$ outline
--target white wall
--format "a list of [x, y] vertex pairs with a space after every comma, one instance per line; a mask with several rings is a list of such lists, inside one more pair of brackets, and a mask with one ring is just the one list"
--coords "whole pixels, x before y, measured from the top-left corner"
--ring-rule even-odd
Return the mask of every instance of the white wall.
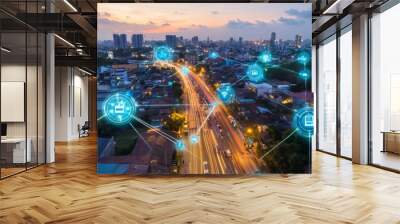
[[[312, 85], [313, 99], [314, 111], [313, 109], [314, 115], [314, 124], [316, 124], [316, 106], [317, 92], [316, 77], [317, 73], [316, 68], [316, 52], [317, 50], [315, 45], [313, 45], [312, 48]], [[316, 150], [316, 125], [314, 125], [314, 134], [312, 137], [312, 150]]]
[[76, 139], [79, 137], [78, 129], [78, 125], [83, 125], [85, 121], [88, 121], [88, 78], [81, 72], [78, 69], [70, 67], [56, 67], [55, 98], [55, 141], [68, 141]]

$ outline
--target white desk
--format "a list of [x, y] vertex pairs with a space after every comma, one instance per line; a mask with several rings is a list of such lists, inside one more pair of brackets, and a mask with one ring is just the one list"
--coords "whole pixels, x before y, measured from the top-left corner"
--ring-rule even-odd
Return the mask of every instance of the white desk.
[[20, 163], [31, 162], [31, 139], [27, 138], [27, 143], [26, 152], [25, 149], [25, 138], [4, 138], [6, 139], [1, 139], [1, 144], [4, 145], [9, 146], [13, 146], [12, 151], [13, 151], [12, 156], [12, 162], [15, 163]]

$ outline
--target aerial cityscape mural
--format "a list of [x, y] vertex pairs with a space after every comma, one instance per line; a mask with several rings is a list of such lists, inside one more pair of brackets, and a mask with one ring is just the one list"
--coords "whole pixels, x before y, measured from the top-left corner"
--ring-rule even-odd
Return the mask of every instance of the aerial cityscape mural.
[[226, 3], [222, 4], [183, 3], [179, 4], [155, 3], [98, 3], [98, 66], [97, 89], [98, 141], [98, 155], [97, 172], [101, 174], [168, 175], [200, 174], [205, 175], [238, 175], [278, 173], [311, 173], [311, 140], [314, 130], [313, 94], [311, 90], [311, 4]]

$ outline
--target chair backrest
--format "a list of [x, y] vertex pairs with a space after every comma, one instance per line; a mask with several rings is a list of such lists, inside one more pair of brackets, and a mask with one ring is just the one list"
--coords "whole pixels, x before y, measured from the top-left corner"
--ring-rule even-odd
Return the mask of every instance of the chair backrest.
[[85, 121], [84, 126], [83, 124], [82, 128], [86, 128], [89, 129], [90, 128], [90, 124], [89, 121]]

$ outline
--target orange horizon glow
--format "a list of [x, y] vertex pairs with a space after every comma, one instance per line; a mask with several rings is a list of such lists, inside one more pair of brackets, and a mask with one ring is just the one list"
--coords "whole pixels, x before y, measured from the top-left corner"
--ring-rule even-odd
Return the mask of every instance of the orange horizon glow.
[[[249, 3], [221, 4], [183, 3], [176, 4], [160, 3], [98, 3], [98, 24], [100, 37], [104, 38], [103, 34], [107, 34], [107, 38], [110, 38], [110, 33], [141, 33], [154, 38], [160, 36], [160, 34], [182, 34], [192, 35], [199, 30], [203, 31], [202, 35], [204, 39], [206, 31], [212, 33], [216, 30], [225, 28], [229, 22], [235, 22], [247, 24], [267, 23], [274, 25], [278, 24], [281, 18], [296, 20], [296, 15], [288, 13], [288, 10], [295, 8], [300, 10], [311, 11], [307, 4], [281, 4]], [[241, 35], [240, 27], [237, 27], [238, 35]], [[247, 31], [243, 31], [244, 35]]]

